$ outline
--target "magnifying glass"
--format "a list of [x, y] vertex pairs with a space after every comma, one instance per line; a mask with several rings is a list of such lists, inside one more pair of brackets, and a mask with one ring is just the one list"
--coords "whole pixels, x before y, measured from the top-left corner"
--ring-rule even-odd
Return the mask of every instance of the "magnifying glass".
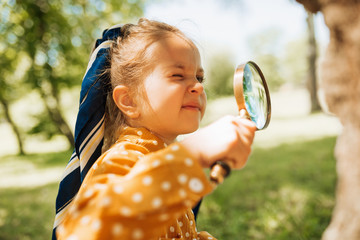
[[[239, 113], [243, 113], [241, 117], [247, 118], [254, 122], [258, 130], [263, 130], [268, 126], [271, 116], [271, 106], [270, 95], [266, 81], [264, 76], [258, 65], [255, 62], [249, 61], [240, 65], [236, 69], [233, 82], [234, 94], [238, 107]], [[213, 183], [218, 184], [222, 183], [226, 177], [230, 174], [231, 168], [226, 161], [216, 161], [211, 168], [210, 179]]]

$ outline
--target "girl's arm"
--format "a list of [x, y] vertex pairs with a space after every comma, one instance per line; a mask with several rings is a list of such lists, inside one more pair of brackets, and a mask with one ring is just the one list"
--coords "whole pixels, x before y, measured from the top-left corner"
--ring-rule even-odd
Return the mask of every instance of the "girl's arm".
[[184, 146], [179, 143], [173, 144], [162, 150], [145, 155], [146, 151], [138, 145], [122, 142], [113, 147], [97, 161], [89, 172], [63, 223], [59, 227], [57, 232], [59, 239], [67, 239], [72, 236], [76, 239], [110, 239], [116, 237], [123, 239], [132, 239], [138, 237], [144, 239], [150, 239], [155, 236], [160, 236], [165, 233], [165, 228], [188, 209], [195, 205], [200, 198], [212, 191], [212, 187], [198, 162], [187, 150]]

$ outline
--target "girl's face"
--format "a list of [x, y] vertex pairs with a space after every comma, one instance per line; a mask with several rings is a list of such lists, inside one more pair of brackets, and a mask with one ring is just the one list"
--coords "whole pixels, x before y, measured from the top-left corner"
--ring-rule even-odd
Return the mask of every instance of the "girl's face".
[[190, 133], [198, 129], [206, 107], [206, 95], [202, 83], [204, 76], [204, 72], [201, 66], [200, 56], [197, 48], [191, 45], [183, 39], [174, 34], [151, 45], [149, 50], [151, 54], [153, 63], [151, 73], [144, 79], [144, 87], [146, 103], [138, 104], [140, 116], [137, 120], [137, 125], [144, 126], [165, 140], [165, 142], [172, 142], [178, 135], [183, 134]]

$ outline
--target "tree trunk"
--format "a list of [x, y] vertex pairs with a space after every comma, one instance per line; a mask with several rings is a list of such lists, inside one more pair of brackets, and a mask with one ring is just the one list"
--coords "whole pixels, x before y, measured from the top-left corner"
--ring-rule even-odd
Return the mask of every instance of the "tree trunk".
[[65, 120], [59, 108], [59, 104], [57, 100], [53, 95], [45, 93], [44, 89], [43, 88], [39, 88], [40, 93], [44, 103], [47, 111], [51, 119], [55, 124], [58, 129], [67, 139], [70, 145], [70, 149], [74, 147], [74, 139], [73, 134], [69, 126]]
[[8, 104], [6, 100], [1, 97], [0, 96], [0, 101], [3, 107], [5, 115], [5, 117], [7, 121], [11, 126], [14, 132], [17, 139], [19, 149], [19, 153], [20, 155], [24, 155], [25, 153], [23, 146], [23, 140], [22, 140], [20, 132], [18, 128], [12, 118], [10, 113]]
[[338, 180], [336, 194], [336, 203], [330, 224], [324, 233], [322, 239], [327, 240], [343, 239], [350, 240], [360, 240], [360, 234], [360, 125], [360, 24], [360, 0], [296, 0], [303, 4], [306, 9], [314, 13], [320, 10], [324, 16], [325, 22], [330, 31], [330, 42], [323, 62], [321, 68], [321, 86], [324, 91], [329, 110], [335, 114], [340, 120], [343, 126], [343, 130], [336, 143], [335, 152], [337, 163], [336, 167]]
[[317, 111], [321, 110], [317, 95], [317, 79], [316, 72], [317, 50], [317, 45], [315, 35], [314, 22], [313, 18], [313, 14], [308, 11], [307, 12], [307, 16], [308, 40], [308, 67], [307, 82], [308, 90], [310, 94], [311, 109], [311, 113], [317, 112]]

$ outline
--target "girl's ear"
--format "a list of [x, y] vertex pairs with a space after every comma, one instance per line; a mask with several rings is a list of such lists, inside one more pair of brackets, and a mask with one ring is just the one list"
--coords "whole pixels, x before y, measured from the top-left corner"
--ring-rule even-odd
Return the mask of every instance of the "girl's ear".
[[123, 85], [119, 85], [114, 88], [113, 93], [113, 99], [119, 109], [128, 117], [132, 119], [136, 119], [140, 116], [140, 112], [138, 111], [136, 103], [132, 97], [130, 95], [129, 88]]

